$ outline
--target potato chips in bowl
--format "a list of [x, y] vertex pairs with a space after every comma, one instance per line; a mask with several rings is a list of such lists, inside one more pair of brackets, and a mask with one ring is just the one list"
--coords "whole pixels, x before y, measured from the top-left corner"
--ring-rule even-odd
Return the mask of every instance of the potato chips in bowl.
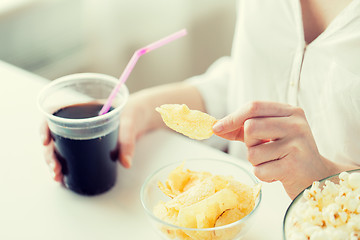
[[141, 201], [146, 212], [151, 222], [155, 229], [164, 239], [185, 240], [231, 240], [240, 239], [251, 225], [253, 221], [261, 200], [261, 186], [253, 175], [243, 168], [236, 164], [229, 161], [213, 159], [189, 159], [182, 162], [172, 163], [160, 169], [147, 178], [141, 189]]

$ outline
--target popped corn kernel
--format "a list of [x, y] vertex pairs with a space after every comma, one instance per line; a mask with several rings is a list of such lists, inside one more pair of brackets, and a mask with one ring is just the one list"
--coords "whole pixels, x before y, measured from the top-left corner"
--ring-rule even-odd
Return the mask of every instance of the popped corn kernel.
[[349, 176], [348, 181], [349, 186], [354, 190], [359, 189], [360, 189], [360, 173], [353, 173]]

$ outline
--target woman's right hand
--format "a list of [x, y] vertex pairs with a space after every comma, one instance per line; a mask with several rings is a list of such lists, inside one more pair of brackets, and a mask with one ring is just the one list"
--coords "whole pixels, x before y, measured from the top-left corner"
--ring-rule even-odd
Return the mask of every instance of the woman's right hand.
[[[120, 149], [118, 158], [120, 163], [126, 168], [130, 168], [135, 149], [135, 145], [136, 141], [145, 131], [146, 127], [144, 121], [144, 116], [145, 112], [141, 108], [141, 104], [140, 100], [135, 96], [129, 99], [128, 103], [121, 113], [121, 118], [119, 128], [119, 140], [118, 138], [119, 149]], [[48, 125], [45, 120], [42, 124], [40, 132], [41, 137], [43, 146], [45, 147], [44, 152], [44, 157], [47, 164], [49, 168], [51, 174], [54, 180], [58, 182], [62, 182], [63, 176], [61, 169], [61, 165], [56, 156], [55, 151], [55, 147], [54, 140], [52, 139]]]

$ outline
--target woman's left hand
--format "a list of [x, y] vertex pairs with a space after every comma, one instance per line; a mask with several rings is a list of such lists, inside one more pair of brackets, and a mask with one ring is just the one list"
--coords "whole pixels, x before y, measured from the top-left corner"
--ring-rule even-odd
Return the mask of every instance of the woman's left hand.
[[252, 102], [235, 112], [220, 120], [214, 125], [213, 130], [216, 135], [229, 140], [237, 140], [242, 141], [246, 144], [248, 151], [248, 159], [254, 167], [254, 173], [260, 180], [268, 182], [281, 181], [288, 195], [293, 199], [305, 188], [310, 185], [315, 180], [319, 180], [336, 172], [332, 163], [320, 155], [304, 112], [301, 108], [285, 104], [273, 102]]

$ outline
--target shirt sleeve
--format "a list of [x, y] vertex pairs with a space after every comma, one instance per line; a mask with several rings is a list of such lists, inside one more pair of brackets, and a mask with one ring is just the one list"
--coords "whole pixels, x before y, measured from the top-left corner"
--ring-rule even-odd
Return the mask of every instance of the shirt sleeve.
[[[186, 80], [187, 81], [198, 89], [203, 98], [205, 106], [207, 113], [216, 118], [219, 119], [223, 118], [227, 113], [227, 98], [228, 84], [230, 75], [231, 63], [231, 57], [222, 57], [213, 63], [204, 74], [192, 77]], [[215, 135], [210, 138], [211, 139], [204, 140], [204, 143], [210, 146], [214, 147], [223, 151], [226, 151], [228, 147], [228, 141], [219, 137]]]
[[187, 81], [198, 89], [203, 98], [205, 106], [207, 113], [213, 116], [218, 119], [223, 118], [227, 113], [227, 98], [228, 84], [230, 75], [231, 65], [231, 58], [227, 56], [219, 59], [212, 64], [204, 74], [192, 77], [186, 80]]

